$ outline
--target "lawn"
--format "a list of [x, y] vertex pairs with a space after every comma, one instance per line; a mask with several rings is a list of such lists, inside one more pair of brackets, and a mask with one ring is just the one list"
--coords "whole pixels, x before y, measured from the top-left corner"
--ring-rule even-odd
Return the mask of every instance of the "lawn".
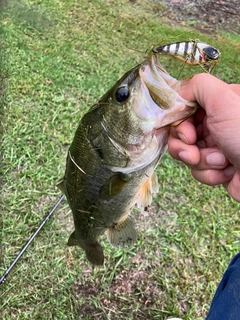
[[[160, 14], [164, 7], [156, 1], [70, 0], [44, 0], [26, 1], [10, 0], [3, 14], [0, 34], [2, 83], [7, 75], [6, 92], [1, 100], [0, 118], [2, 122], [2, 154], [1, 173], [2, 195], [0, 228], [1, 236], [0, 276], [4, 272], [39, 225], [61, 194], [55, 185], [63, 176], [67, 151], [81, 117], [96, 100], [104, 93], [129, 69], [144, 59], [146, 51], [157, 44], [198, 38], [218, 48], [221, 52], [221, 59], [215, 71], [217, 77], [230, 83], [239, 82], [240, 74], [240, 37], [226, 33], [203, 35], [194, 30], [185, 28], [169, 28]], [[188, 169], [166, 154], [157, 170], [160, 186], [148, 216], [144, 218], [136, 209], [134, 216], [138, 233], [138, 239], [134, 247], [128, 250], [116, 250], [109, 245], [104, 236], [101, 240], [105, 255], [104, 267], [92, 269], [80, 247], [67, 247], [66, 243], [73, 229], [72, 215], [65, 200], [0, 287], [0, 313], [3, 320], [96, 319], [124, 320], [143, 319], [166, 319], [171, 316], [180, 317], [187, 320], [204, 319], [218, 283], [233, 256], [239, 251], [240, 242], [239, 213], [240, 205], [233, 201], [222, 187], [207, 187], [193, 180]], [[201, 67], [186, 67], [182, 70], [183, 64], [168, 57], [162, 57], [161, 62], [171, 75], [184, 78], [203, 71]]]

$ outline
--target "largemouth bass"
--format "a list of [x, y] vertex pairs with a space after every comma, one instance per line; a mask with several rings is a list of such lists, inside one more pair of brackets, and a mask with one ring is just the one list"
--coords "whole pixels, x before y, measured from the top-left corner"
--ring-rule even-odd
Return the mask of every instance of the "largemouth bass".
[[183, 99], [174, 89], [180, 83], [170, 76], [158, 61], [156, 55], [150, 54], [146, 60], [129, 71], [82, 117], [68, 152], [65, 175], [59, 186], [66, 196], [73, 214], [75, 230], [69, 238], [68, 245], [72, 246], [77, 245], [84, 249], [88, 260], [95, 265], [102, 265], [104, 261], [103, 249], [97, 239], [106, 231], [109, 242], [115, 247], [128, 247], [134, 244], [137, 237], [133, 221], [130, 215], [131, 211], [136, 204], [143, 213], [152, 200], [152, 194], [158, 192], [158, 184], [156, 175], [154, 171], [166, 149], [170, 125], [191, 115], [196, 109], [196, 104]]

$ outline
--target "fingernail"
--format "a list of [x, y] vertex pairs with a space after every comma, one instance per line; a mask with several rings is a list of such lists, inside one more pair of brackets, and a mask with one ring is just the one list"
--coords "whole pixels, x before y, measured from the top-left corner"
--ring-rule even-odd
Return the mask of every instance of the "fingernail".
[[220, 166], [224, 165], [226, 160], [226, 159], [222, 153], [218, 152], [214, 152], [210, 154], [206, 157], [206, 160], [209, 165]]
[[193, 163], [193, 161], [192, 157], [189, 152], [185, 151], [180, 151], [182, 152], [178, 152], [180, 153], [178, 154], [181, 160], [184, 162], [191, 164]]
[[234, 167], [232, 166], [228, 166], [224, 171], [227, 177], [228, 176], [233, 176], [236, 171]]
[[189, 144], [189, 143], [184, 134], [180, 133], [178, 133], [178, 136], [184, 143]]

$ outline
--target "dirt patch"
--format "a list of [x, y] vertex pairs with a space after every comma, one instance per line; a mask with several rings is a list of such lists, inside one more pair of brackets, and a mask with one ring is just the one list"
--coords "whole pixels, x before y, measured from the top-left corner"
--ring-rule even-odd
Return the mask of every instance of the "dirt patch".
[[[107, 295], [102, 289], [101, 284], [97, 281], [94, 283], [87, 280], [84, 284], [76, 283], [74, 289], [76, 299], [84, 297], [84, 302], [78, 310], [79, 316], [85, 314], [86, 318], [79, 318], [84, 319], [105, 319], [104, 314], [108, 316], [111, 320], [126, 319], [149, 319], [149, 315], [148, 308], [156, 308], [156, 302], [161, 298], [161, 288], [149, 280], [147, 270], [135, 271], [123, 270], [117, 274], [109, 287], [109, 291]], [[138, 306], [137, 310], [132, 310], [132, 297]], [[94, 297], [102, 297], [97, 303], [93, 304]]]
[[185, 0], [159, 0], [159, 2], [165, 6], [165, 10], [162, 11], [160, 15], [166, 19], [167, 19], [170, 24], [176, 26], [174, 27], [190, 26], [200, 31], [201, 32], [209, 34], [218, 32], [223, 30], [240, 35], [240, 4], [239, 0], [224, 0], [220, 1], [212, 0], [197, 0], [193, 1]]

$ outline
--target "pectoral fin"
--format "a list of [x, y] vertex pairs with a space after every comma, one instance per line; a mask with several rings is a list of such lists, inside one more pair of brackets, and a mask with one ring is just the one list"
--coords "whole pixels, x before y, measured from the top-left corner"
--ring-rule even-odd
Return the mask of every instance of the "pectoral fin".
[[102, 199], [107, 200], [111, 199], [112, 198], [121, 192], [127, 185], [129, 183], [130, 177], [129, 175], [121, 173], [117, 173], [111, 177], [105, 184], [102, 188], [101, 193], [101, 195]]
[[113, 246], [118, 247], [131, 247], [135, 242], [137, 238], [136, 230], [135, 229], [133, 220], [128, 216], [128, 217], [123, 220], [119, 222], [113, 227], [108, 229], [107, 232], [107, 238], [108, 240]]

